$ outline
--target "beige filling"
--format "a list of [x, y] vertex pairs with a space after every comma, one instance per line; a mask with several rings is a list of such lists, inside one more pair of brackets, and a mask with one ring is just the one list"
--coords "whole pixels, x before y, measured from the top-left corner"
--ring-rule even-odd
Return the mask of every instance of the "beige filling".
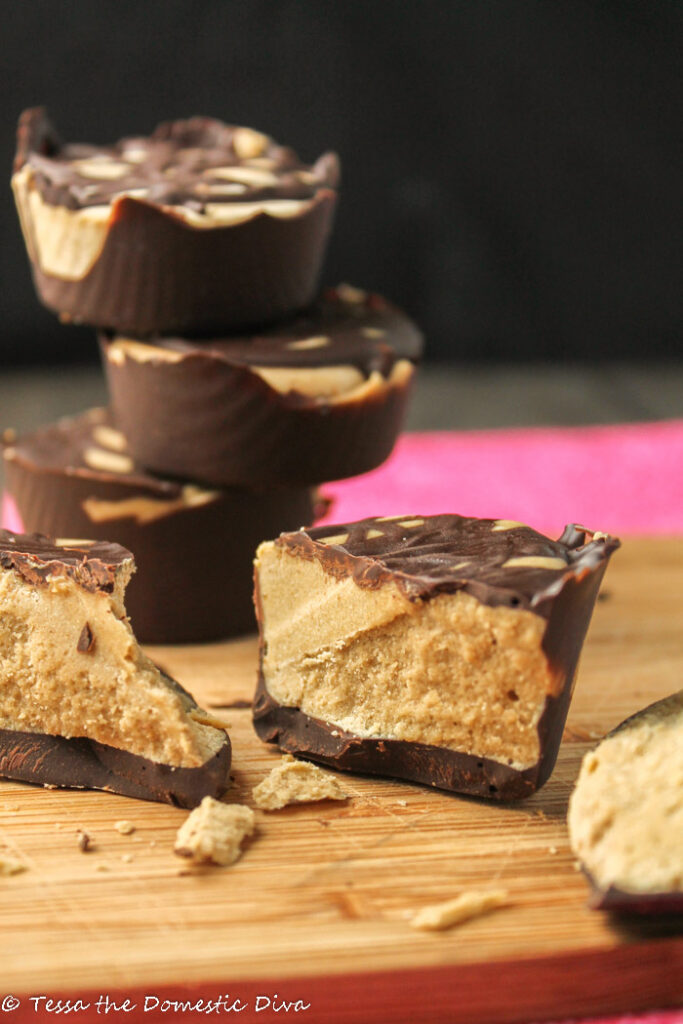
[[[399, 360], [394, 365], [387, 379], [378, 371], [373, 371], [367, 378], [354, 366], [341, 364], [332, 366], [312, 367], [278, 367], [250, 366], [249, 370], [262, 379], [275, 391], [281, 394], [295, 392], [309, 398], [332, 403], [354, 401], [364, 401], [396, 387], [406, 385], [414, 373], [414, 365], [408, 360]], [[143, 343], [132, 339], [118, 337], [107, 346], [106, 352], [108, 361], [117, 366], [123, 366], [127, 358], [139, 363], [155, 362], [175, 364], [189, 358], [188, 354]]]
[[126, 439], [122, 432], [105, 424], [101, 424], [94, 428], [92, 434], [94, 441], [99, 445], [117, 452], [124, 453], [127, 449], [127, 444]]
[[294, 803], [317, 802], [327, 800], [346, 800], [349, 796], [342, 788], [335, 776], [307, 762], [295, 760], [291, 755], [285, 755], [264, 780], [253, 789], [252, 797], [256, 807], [262, 810], [277, 810]]
[[[126, 618], [122, 595], [133, 565], [129, 563], [120, 570], [113, 595], [87, 592], [67, 576], [53, 576], [45, 585], [31, 585], [11, 569], [0, 573], [0, 728], [68, 737], [84, 737], [166, 764], [189, 767], [201, 766], [221, 745], [222, 733], [193, 721], [191, 703], [169, 685], [139, 647]], [[93, 640], [88, 652], [78, 651], [79, 640], [86, 624]]]
[[577, 785], [570, 802], [568, 822], [572, 848], [600, 887], [606, 889], [612, 885], [626, 892], [641, 893], [664, 891], [683, 891], [683, 690], [643, 713], [640, 719], [607, 738], [584, 758]]
[[[99, 259], [107, 238], [115, 205], [126, 193], [122, 194], [110, 204], [71, 210], [66, 207], [45, 203], [34, 183], [34, 176], [30, 165], [26, 165], [12, 177], [12, 185], [27, 249], [32, 260], [45, 273], [63, 280], [76, 281], [85, 277]], [[183, 206], [161, 206], [160, 208], [192, 227], [207, 229], [244, 223], [262, 214], [277, 219], [291, 219], [306, 214], [318, 199], [314, 197], [306, 200], [272, 199], [257, 202], [207, 203], [202, 214]]]
[[347, 396], [364, 385], [365, 378], [362, 372], [352, 365], [329, 366], [300, 368], [250, 366], [251, 371], [263, 379], [273, 390], [283, 394], [294, 392], [313, 398], [335, 399], [342, 395]]
[[67, 280], [80, 280], [87, 274], [101, 254], [107, 235], [111, 209], [109, 205], [89, 207], [74, 211], [62, 206], [55, 206], [45, 203], [33, 183], [33, 173], [28, 164], [12, 177], [12, 185], [26, 245], [32, 261], [38, 265], [43, 272]]
[[133, 518], [141, 525], [156, 521], [167, 516], [186, 509], [208, 504], [219, 497], [219, 492], [203, 490], [194, 485], [185, 485], [179, 497], [170, 499], [155, 498], [146, 496], [137, 496], [116, 501], [91, 498], [85, 499], [81, 506], [91, 522], [98, 523], [125, 518]]
[[410, 602], [393, 582], [376, 589], [359, 588], [349, 576], [338, 580], [324, 572], [319, 562], [298, 558], [269, 542], [258, 549], [257, 563], [265, 642], [263, 666], [267, 689], [277, 701], [361, 737], [387, 738], [430, 744], [500, 761], [521, 770], [534, 764], [540, 755], [537, 725], [547, 697], [556, 684], [541, 645], [547, 623], [530, 611], [484, 605], [465, 592], [441, 595], [428, 602]]

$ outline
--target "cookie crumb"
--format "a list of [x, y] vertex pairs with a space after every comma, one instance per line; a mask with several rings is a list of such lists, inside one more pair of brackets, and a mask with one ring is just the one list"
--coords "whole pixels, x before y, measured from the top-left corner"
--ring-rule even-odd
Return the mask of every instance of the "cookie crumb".
[[107, 864], [103, 863], [99, 863], [95, 865], [95, 870], [99, 872], [109, 872], [110, 868]]
[[134, 858], [133, 859], [133, 855], [129, 853], [126, 853], [121, 856], [121, 860], [126, 863], [132, 863]]
[[28, 866], [22, 862], [12, 858], [8, 858], [0, 857], [0, 876], [12, 876], [28, 870]]
[[130, 835], [136, 830], [136, 826], [131, 822], [127, 820], [120, 820], [114, 823], [114, 829], [122, 835]]
[[78, 848], [85, 853], [93, 849], [91, 838], [89, 834], [82, 830], [78, 830], [77, 837]]
[[298, 761], [290, 755], [285, 755], [262, 782], [253, 789], [252, 796], [257, 808], [264, 810], [277, 810], [294, 803], [315, 802], [326, 800], [345, 800], [350, 797], [342, 788], [335, 776], [305, 761]]
[[174, 850], [177, 855], [191, 858], [196, 863], [211, 863], [224, 866], [234, 863], [240, 857], [242, 840], [253, 833], [255, 828], [255, 813], [247, 806], [235, 804], [226, 805], [206, 795], [198, 807], [193, 810], [177, 833]]
[[508, 891], [503, 889], [485, 891], [473, 890], [461, 893], [458, 897], [442, 903], [425, 907], [415, 913], [410, 922], [412, 927], [422, 930], [444, 930], [485, 914], [507, 903], [508, 899]]

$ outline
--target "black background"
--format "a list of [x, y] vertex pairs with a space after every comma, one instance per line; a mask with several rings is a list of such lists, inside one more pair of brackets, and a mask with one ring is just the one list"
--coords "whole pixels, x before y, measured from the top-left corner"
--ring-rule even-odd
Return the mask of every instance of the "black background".
[[[311, 160], [328, 147], [339, 150], [345, 172], [342, 197], [324, 277], [384, 292], [411, 312], [424, 327], [432, 360], [553, 360], [669, 357], [680, 352], [683, 293], [681, 286], [681, 68], [683, 5], [655, 0], [600, 2], [449, 0], [76, 0], [0, 0], [3, 13], [2, 163], [10, 173], [16, 117], [28, 105], [45, 104], [64, 139], [106, 143], [126, 134], [147, 133], [160, 119], [204, 113], [265, 130]], [[91, 331], [60, 326], [35, 297], [9, 191], [4, 191], [0, 213], [1, 291], [0, 362], [96, 358]]]

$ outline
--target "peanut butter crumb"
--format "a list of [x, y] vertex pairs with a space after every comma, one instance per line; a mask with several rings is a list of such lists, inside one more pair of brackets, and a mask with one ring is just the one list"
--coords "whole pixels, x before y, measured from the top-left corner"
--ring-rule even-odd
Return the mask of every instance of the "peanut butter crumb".
[[82, 830], [78, 830], [77, 835], [77, 841], [78, 847], [83, 853], [91, 851], [93, 847], [92, 840], [89, 834]]
[[22, 862], [12, 858], [0, 857], [0, 876], [12, 876], [28, 870], [28, 866]]
[[326, 800], [347, 800], [349, 795], [343, 790], [335, 776], [305, 761], [298, 761], [290, 755], [285, 755], [262, 782], [253, 789], [252, 794], [255, 805], [260, 809], [269, 811], [277, 810], [294, 803], [315, 802]]
[[122, 835], [130, 835], [135, 831], [136, 827], [133, 823], [127, 820], [120, 820], [114, 823], [114, 829]]
[[240, 857], [242, 840], [254, 832], [255, 826], [254, 812], [247, 806], [234, 804], [226, 805], [206, 795], [198, 807], [194, 809], [178, 831], [174, 848], [177, 855], [191, 858], [196, 863], [209, 863], [225, 866], [232, 864]]
[[474, 918], [482, 916], [499, 907], [505, 905], [508, 901], [508, 891], [502, 889], [487, 891], [473, 890], [464, 892], [454, 899], [438, 904], [425, 907], [418, 911], [412, 918], [410, 922], [412, 927], [421, 930], [445, 930]]

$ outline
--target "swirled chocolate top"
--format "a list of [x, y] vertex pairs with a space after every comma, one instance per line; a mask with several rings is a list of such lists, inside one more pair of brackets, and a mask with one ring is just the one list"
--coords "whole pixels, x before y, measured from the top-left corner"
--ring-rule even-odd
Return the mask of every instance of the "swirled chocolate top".
[[3, 528], [0, 532], [0, 566], [5, 569], [12, 570], [33, 586], [43, 584], [54, 577], [65, 576], [71, 578], [83, 589], [91, 592], [102, 591], [109, 593], [113, 591], [117, 574], [125, 566], [132, 568], [133, 556], [128, 550], [115, 543], [51, 539], [39, 534], [17, 534]]
[[597, 569], [620, 544], [617, 539], [573, 525], [568, 526], [556, 542], [523, 524], [507, 520], [477, 519], [451, 514], [426, 517], [411, 515], [367, 519], [348, 524], [327, 525], [280, 535], [276, 543], [299, 557], [318, 561], [326, 573], [339, 578], [351, 576], [359, 587], [376, 588], [393, 581], [410, 600], [427, 600], [437, 595], [464, 590], [488, 605], [503, 605], [531, 609], [544, 616], [547, 612], [546, 602], [559, 594], [567, 580]]
[[106, 205], [123, 194], [164, 206], [179, 206], [201, 214], [214, 204], [313, 199], [320, 189], [337, 189], [340, 173], [337, 155], [327, 152], [311, 165], [304, 164], [291, 148], [279, 145], [262, 132], [204, 117], [161, 123], [149, 137], [126, 137], [109, 146], [62, 143], [42, 107], [26, 110], [19, 119], [14, 171], [30, 164], [42, 197], [48, 203], [74, 209]]
[[209, 355], [231, 365], [240, 366], [311, 368], [344, 364], [358, 367], [366, 376], [375, 370], [387, 376], [397, 359], [418, 360], [422, 352], [423, 338], [415, 323], [399, 309], [380, 296], [344, 284], [326, 290], [313, 305], [292, 319], [267, 328], [258, 334], [192, 341], [171, 337], [152, 339], [150, 345], [181, 356]]
[[3, 437], [5, 448], [4, 457], [6, 461], [22, 464], [34, 470], [133, 486], [137, 492], [168, 499], [182, 495], [183, 486], [181, 482], [151, 475], [133, 461], [128, 451], [125, 436], [113, 426], [109, 411], [103, 408], [95, 408], [73, 417], [64, 418], [55, 423], [18, 437], [8, 431]]

